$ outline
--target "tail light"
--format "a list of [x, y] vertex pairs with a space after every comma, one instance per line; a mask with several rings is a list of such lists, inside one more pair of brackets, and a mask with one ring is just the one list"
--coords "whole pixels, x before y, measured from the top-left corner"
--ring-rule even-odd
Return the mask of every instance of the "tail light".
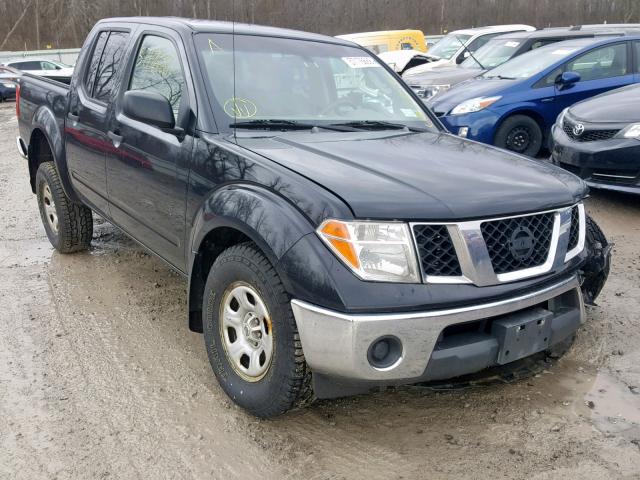
[[16, 113], [16, 117], [18, 117], [19, 119], [20, 113], [20, 83], [16, 81], [16, 93], [15, 97]]

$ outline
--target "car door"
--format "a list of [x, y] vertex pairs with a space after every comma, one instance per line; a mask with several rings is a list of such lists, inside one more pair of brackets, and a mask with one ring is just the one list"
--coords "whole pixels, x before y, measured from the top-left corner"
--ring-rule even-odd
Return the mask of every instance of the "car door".
[[580, 74], [580, 80], [574, 84], [566, 86], [556, 83], [556, 109], [558, 113], [563, 109], [583, 100], [613, 89], [634, 83], [634, 75], [632, 67], [629, 42], [622, 41], [598, 47], [578, 55], [566, 63], [563, 69], [566, 72], [575, 72]]
[[109, 215], [106, 182], [106, 154], [114, 148], [107, 135], [108, 125], [108, 117], [112, 96], [121, 68], [123, 55], [127, 46], [129, 32], [122, 30], [105, 30], [97, 33], [92, 44], [90, 57], [84, 62], [84, 68], [73, 79], [70, 91], [69, 107], [65, 123], [65, 141], [67, 164], [74, 186], [79, 194], [96, 210], [103, 215]]
[[189, 162], [193, 140], [189, 134], [178, 135], [128, 117], [122, 110], [124, 93], [129, 90], [139, 90], [161, 94], [170, 102], [177, 126], [186, 127], [195, 105], [191, 83], [185, 52], [180, 37], [171, 31], [156, 27], [141, 33], [129, 66], [127, 76], [119, 95], [111, 128], [111, 136], [118, 149], [117, 154], [110, 154], [107, 158], [107, 168], [110, 208], [116, 223], [143, 244], [180, 269], [184, 269], [184, 242], [186, 195]]

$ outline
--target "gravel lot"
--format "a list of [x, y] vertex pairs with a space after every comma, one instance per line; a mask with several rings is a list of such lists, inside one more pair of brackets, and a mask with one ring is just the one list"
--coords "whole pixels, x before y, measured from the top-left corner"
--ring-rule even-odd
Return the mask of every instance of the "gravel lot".
[[15, 151], [16, 124], [12, 103], [0, 106], [0, 469], [0, 479], [179, 478], [311, 478], [316, 479], [485, 478], [640, 478], [640, 198], [596, 192], [588, 202], [588, 209], [616, 245], [611, 276], [597, 307], [589, 308], [587, 321], [569, 355], [553, 364], [536, 363], [534, 373], [516, 381], [485, 381], [468, 388], [441, 389], [410, 387], [342, 400], [320, 402], [270, 421], [257, 420], [234, 406], [225, 396], [211, 372], [201, 336], [187, 330], [184, 280], [108, 224], [98, 218], [91, 252], [64, 256], [52, 250], [41, 225], [35, 198], [30, 192], [26, 163]]

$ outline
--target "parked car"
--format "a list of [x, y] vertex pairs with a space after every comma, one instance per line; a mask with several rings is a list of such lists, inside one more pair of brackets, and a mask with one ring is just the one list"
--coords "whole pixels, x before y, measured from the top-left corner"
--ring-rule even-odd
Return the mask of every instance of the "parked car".
[[425, 35], [425, 42], [427, 47], [427, 51], [429, 49], [438, 43], [444, 36], [445, 35]]
[[[633, 85], [605, 93], [567, 108], [561, 113], [552, 129], [552, 159], [553, 163], [583, 178], [591, 187], [640, 194], [640, 107], [640, 85]], [[640, 42], [635, 42], [636, 52], [640, 52]]]
[[395, 50], [381, 53], [377, 56], [397, 73], [402, 74], [407, 70], [413, 68], [418, 65], [421, 65], [429, 61], [427, 54], [414, 50]]
[[15, 99], [16, 93], [16, 83], [13, 81], [7, 79], [3, 79], [0, 75], [0, 103], [9, 100]]
[[0, 79], [8, 80], [13, 81], [17, 80], [21, 75], [22, 73], [18, 70], [14, 68], [7, 66], [0, 65]]
[[[28, 73], [22, 77], [16, 106], [20, 135], [17, 146], [27, 159], [29, 178], [49, 241], [62, 254], [88, 249], [92, 238], [92, 211], [100, 214], [188, 278], [189, 327], [203, 333], [211, 366], [223, 390], [238, 404], [262, 418], [277, 415], [309, 399], [312, 392], [321, 399], [367, 391], [372, 387], [454, 377], [542, 352], [566, 350], [584, 318], [584, 302], [595, 298], [606, 277], [607, 241], [582, 206], [588, 188], [582, 180], [564, 170], [449, 135], [428, 109], [390, 69], [366, 49], [340, 39], [268, 27], [207, 21], [141, 17], [99, 21], [85, 42], [70, 86]], [[260, 82], [256, 82], [256, 65], [260, 65]]]
[[366, 48], [372, 52], [378, 54], [389, 51], [404, 50], [414, 50], [418, 52], [426, 52], [427, 48], [424, 35], [420, 30], [393, 30], [389, 31], [383, 31], [369, 32], [341, 35], [336, 37], [351, 41]]
[[[409, 66], [405, 66], [402, 71], [403, 79], [416, 91], [417, 95], [424, 99], [428, 99], [437, 94], [449, 90], [452, 86], [477, 76], [504, 63], [512, 58], [537, 48], [562, 41], [578, 38], [587, 38], [608, 35], [624, 35], [624, 29], [617, 30], [608, 28], [602, 31], [594, 29], [558, 28], [550, 28], [536, 31], [518, 32], [501, 35], [490, 40], [459, 65], [449, 66], [425, 71]], [[406, 59], [408, 65], [412, 59]], [[414, 61], [413, 64], [422, 60]]]
[[638, 70], [637, 48], [631, 49], [640, 37], [631, 36], [600, 39], [585, 38], [557, 43], [521, 55], [480, 76], [452, 87], [449, 91], [435, 96], [428, 103], [449, 130], [462, 136], [534, 157], [546, 143], [551, 127], [560, 112], [565, 108], [577, 102], [607, 91], [640, 81]]
[[47, 59], [26, 58], [11, 60], [4, 63], [5, 66], [8, 66], [18, 70], [24, 73], [59, 79], [71, 78], [74, 68], [59, 62]]
[[436, 45], [429, 49], [427, 56], [430, 62], [413, 68], [416, 73], [462, 64], [463, 61], [493, 38], [506, 33], [524, 31], [535, 31], [534, 27], [526, 25], [497, 25], [453, 31], [442, 38]]

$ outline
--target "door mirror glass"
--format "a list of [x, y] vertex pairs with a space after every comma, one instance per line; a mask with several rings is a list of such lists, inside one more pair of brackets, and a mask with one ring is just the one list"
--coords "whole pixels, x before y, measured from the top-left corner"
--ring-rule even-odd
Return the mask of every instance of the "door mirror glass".
[[560, 75], [558, 77], [556, 81], [560, 86], [565, 87], [575, 84], [581, 80], [581, 76], [578, 72], [569, 71], [568, 72], [564, 72]]
[[123, 111], [126, 116], [135, 120], [163, 129], [173, 129], [175, 125], [175, 117], [170, 102], [162, 95], [156, 92], [135, 90], [131, 90], [124, 93]]

